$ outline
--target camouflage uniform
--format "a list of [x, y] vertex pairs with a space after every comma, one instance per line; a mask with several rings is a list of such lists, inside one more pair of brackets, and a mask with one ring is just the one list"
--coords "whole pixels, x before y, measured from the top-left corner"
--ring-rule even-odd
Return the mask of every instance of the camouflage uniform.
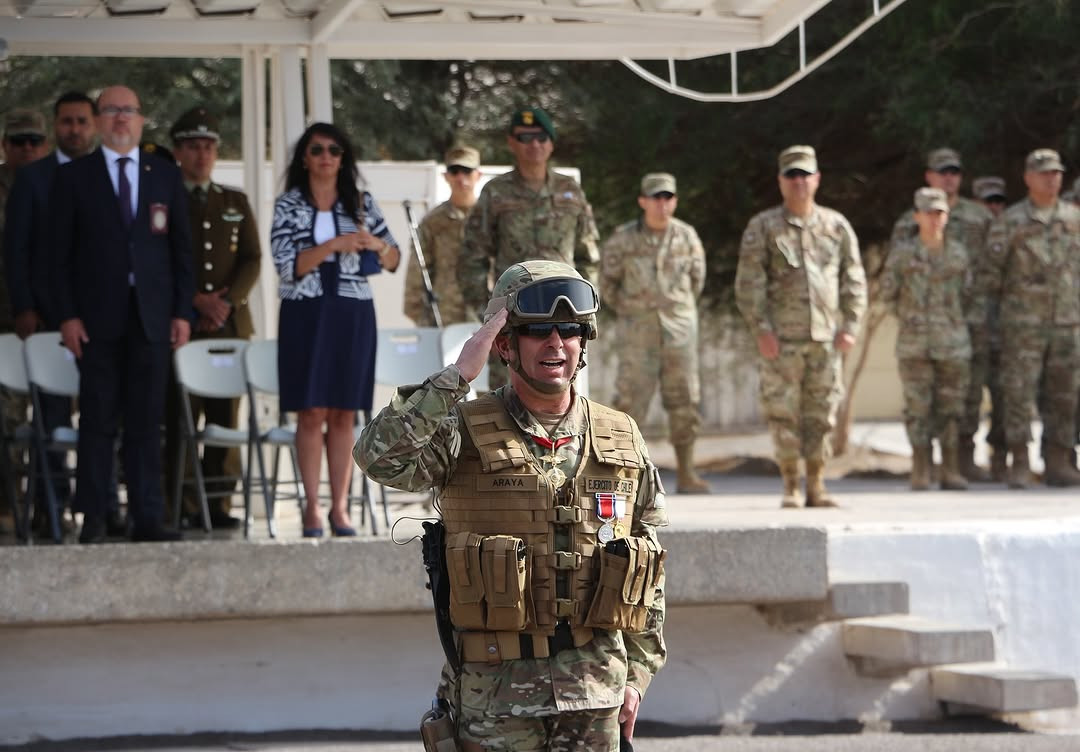
[[[449, 200], [432, 209], [419, 223], [417, 233], [424, 255], [426, 265], [437, 301], [443, 325], [467, 321], [466, 311], [458, 278], [458, 261], [461, 254], [466, 220], [470, 211], [458, 208]], [[435, 322], [427, 297], [419, 264], [414, 251], [409, 258], [405, 281], [404, 304], [403, 312], [419, 326], [434, 326]]]
[[698, 318], [696, 302], [704, 287], [705, 254], [694, 227], [673, 217], [665, 232], [651, 232], [640, 219], [620, 226], [603, 246], [599, 284], [602, 301], [616, 312], [620, 363], [616, 378], [615, 409], [627, 412], [639, 423], [644, 421], [650, 401], [659, 381], [663, 406], [668, 413], [669, 431], [674, 443], [694, 439], [700, 432], [701, 420], [698, 410], [700, 387], [698, 363]]
[[1041, 379], [1046, 388], [1043, 433], [1050, 445], [1071, 448], [1076, 440], [1073, 418], [1077, 409], [1078, 371], [1080, 367], [1080, 208], [1059, 200], [1053, 209], [1040, 211], [1027, 198], [1009, 207], [993, 224], [988, 237], [989, 293], [1000, 296], [1003, 371], [1002, 382], [1006, 414], [1005, 433], [1009, 447], [1024, 446], [1030, 439], [1031, 408]]
[[967, 391], [972, 350], [967, 325], [967, 313], [972, 303], [972, 287], [968, 252], [962, 244], [947, 239], [942, 253], [933, 253], [917, 238], [899, 243], [891, 249], [881, 279], [881, 300], [892, 304], [899, 321], [899, 331], [895, 351], [898, 359], [905, 400], [905, 424], [912, 447], [928, 447], [938, 429], [945, 429], [939, 437], [943, 448], [957, 446], [957, 426], [964, 413], [964, 402]]
[[[599, 260], [597, 231], [590, 206], [580, 185], [571, 178], [559, 174], [549, 168], [546, 184], [538, 193], [528, 188], [517, 169], [494, 178], [485, 185], [467, 221], [458, 269], [458, 278], [467, 312], [481, 318], [489, 297], [489, 278], [496, 279], [512, 264], [526, 260], [545, 259], [567, 262], [589, 281], [595, 280]], [[506, 383], [506, 370], [494, 355], [490, 362], [489, 385], [493, 389]]]
[[[15, 172], [8, 164], [0, 164], [0, 333], [15, 332], [14, 314], [8, 284], [4, 258], [3, 239], [7, 199], [14, 182]], [[25, 423], [28, 417], [29, 399], [24, 395], [17, 395], [0, 386], [0, 428], [6, 436], [14, 433], [16, 427]], [[13, 472], [21, 472], [22, 463], [22, 453], [12, 448], [7, 459], [0, 464], [0, 468], [11, 468]], [[7, 499], [6, 489], [10, 486], [5, 479], [0, 479], [0, 485], [5, 489], [4, 500], [0, 507], [0, 513], [6, 508], [14, 509], [15, 499]]]
[[5, 259], [5, 255], [3, 251], [3, 237], [6, 221], [6, 204], [15, 180], [15, 171], [9, 164], [0, 164], [0, 333], [14, 332], [15, 328], [14, 313], [8, 287]]
[[760, 359], [761, 399], [779, 461], [825, 459], [829, 450], [826, 440], [834, 425], [836, 408], [843, 393], [841, 360], [832, 343], [839, 332], [855, 336], [866, 305], [866, 283], [856, 237], [848, 221], [837, 211], [816, 205], [807, 219], [792, 215], [781, 205], [752, 217], [742, 237], [736, 280], [736, 303], [754, 336], [772, 331], [780, 341], [780, 354], [775, 360]]
[[[967, 323], [971, 348], [970, 375], [963, 414], [958, 427], [960, 436], [969, 442], [978, 430], [984, 385], [997, 384], [996, 376], [990, 375], [990, 363], [993, 333], [984, 308], [991, 305], [991, 301], [973, 301], [967, 312]], [[984, 251], [987, 235], [993, 216], [987, 208], [978, 202], [964, 197], [957, 197], [955, 205], [950, 208], [949, 219], [946, 229], [946, 238], [963, 246], [968, 252], [968, 265], [975, 280], [983, 279], [986, 262]], [[918, 227], [915, 223], [912, 210], [908, 210], [895, 222], [889, 246], [894, 247], [918, 236]], [[996, 448], [1004, 448], [1003, 439], [997, 444], [990, 442]]]
[[[460, 738], [475, 749], [569, 749], [573, 738], [573, 749], [618, 750], [617, 714], [624, 697], [624, 686], [634, 687], [643, 695], [667, 656], [662, 633], [665, 613], [662, 581], [642, 633], [596, 630], [591, 641], [543, 659], [513, 659], [494, 664], [467, 661], [458, 678], [455, 698]], [[391, 402], [366, 428], [353, 450], [354, 460], [373, 481], [404, 490], [421, 491], [434, 487], [440, 494], [453, 484], [463, 446], [470, 444], [457, 404], [468, 396], [469, 384], [452, 365], [418, 385], [401, 387]], [[567, 478], [574, 478], [582, 458], [589, 429], [586, 399], [575, 397], [572, 408], [550, 438], [573, 437], [557, 451]], [[631, 534], [656, 541], [656, 527], [667, 524], [666, 509], [653, 472], [642, 474], [635, 499]], [[548, 435], [548, 430], [525, 409], [509, 385], [494, 393], [511, 418], [508, 429], [516, 435]], [[638, 431], [633, 431], [637, 449], [647, 461], [647, 451]], [[549, 451], [526, 441], [537, 460]], [[564, 731], [567, 745], [559, 744]], [[564, 488], [580, 485], [576, 479]]]

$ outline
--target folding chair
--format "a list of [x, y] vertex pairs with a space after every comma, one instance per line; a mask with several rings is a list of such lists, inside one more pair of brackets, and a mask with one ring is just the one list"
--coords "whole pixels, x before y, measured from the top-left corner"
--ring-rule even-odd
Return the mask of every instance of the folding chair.
[[[21, 456], [30, 449], [33, 437], [33, 426], [28, 420], [14, 426], [10, 432], [6, 430], [7, 424], [0, 426], [0, 471], [5, 481], [4, 491], [11, 503], [17, 539], [29, 541], [29, 532], [26, 526], [28, 519], [23, 519], [20, 501], [21, 476], [25, 475], [29, 486], [29, 474], [22, 470], [22, 465], [11, 462], [12, 453], [17, 453]], [[29, 396], [29, 384], [27, 379], [22, 340], [14, 333], [0, 334], [0, 385], [9, 395], [17, 398]]]
[[[463, 322], [448, 325], [442, 329], [440, 341], [443, 363], [444, 367], [456, 362], [466, 341], [479, 329], [480, 324], [476, 322]], [[488, 379], [489, 367], [486, 362], [481, 372], [471, 385], [469, 399], [475, 398], [477, 393], [488, 391]]]
[[[250, 342], [244, 353], [244, 366], [249, 404], [249, 457], [254, 452], [263, 492], [269, 535], [274, 539], [277, 533], [274, 511], [277, 494], [281, 448], [288, 448], [292, 462], [296, 501], [302, 505], [304, 498], [300, 485], [295, 448], [295, 427], [284, 424], [285, 415], [279, 415], [278, 423], [264, 430], [259, 425], [257, 406], [257, 395], [262, 394], [275, 396], [279, 394], [277, 355], [278, 344], [276, 339]], [[268, 480], [263, 450], [266, 446], [273, 447], [274, 453], [272, 477]], [[245, 536], [248, 537], [249, 525], [245, 518]]]
[[[442, 330], [436, 327], [378, 329], [378, 336], [375, 369], [375, 383], [395, 387], [408, 384], [418, 384], [444, 367], [441, 344]], [[390, 526], [386, 492], [386, 488], [380, 484], [380, 495], [385, 525]]]
[[42, 409], [42, 396], [47, 395], [75, 398], [79, 392], [79, 372], [74, 355], [62, 345], [59, 332], [40, 332], [25, 339], [23, 352], [25, 359], [26, 374], [33, 406], [33, 432], [29, 478], [24, 519], [29, 520], [29, 510], [34, 496], [36, 480], [40, 476], [44, 485], [52, 535], [55, 542], [61, 543], [60, 510], [53, 474], [49, 470], [47, 458], [50, 453], [64, 453], [77, 450], [78, 430], [68, 426], [60, 426], [50, 431], [46, 431]]
[[[206, 398], [237, 399], [247, 395], [247, 384], [244, 365], [244, 352], [249, 342], [241, 339], [204, 339], [190, 342], [174, 351], [174, 361], [182, 413], [181, 438], [178, 444], [176, 462], [176, 479], [173, 494], [175, 514], [175, 525], [179, 526], [182, 509], [182, 490], [187, 481], [186, 461], [189, 454], [194, 475], [194, 485], [201, 509], [204, 530], [210, 533], [211, 527], [208, 499], [199, 453], [199, 447], [248, 448], [248, 454], [242, 479], [246, 525], [251, 513], [250, 505], [251, 457], [252, 448], [247, 428], [231, 428], [207, 422], [201, 431], [195, 426], [189, 398], [193, 395]], [[230, 491], [212, 493], [216, 496], [232, 495]]]

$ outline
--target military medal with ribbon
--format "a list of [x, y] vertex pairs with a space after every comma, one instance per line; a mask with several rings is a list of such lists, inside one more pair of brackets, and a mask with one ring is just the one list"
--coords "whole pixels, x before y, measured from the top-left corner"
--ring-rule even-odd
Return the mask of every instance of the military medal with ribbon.
[[606, 544], [617, 537], [617, 532], [621, 534], [622, 525], [619, 521], [625, 516], [626, 504], [626, 497], [622, 494], [607, 492], [599, 492], [595, 494], [598, 519], [603, 523], [597, 531], [597, 538], [601, 544]]
[[566, 474], [557, 466], [566, 460], [566, 458], [558, 456], [556, 452], [559, 448], [573, 440], [574, 436], [568, 436], [556, 439], [551, 439], [534, 435], [532, 437], [540, 446], [550, 450], [550, 455], [540, 457], [541, 462], [552, 465], [545, 469], [545, 476], [556, 491], [566, 483]]

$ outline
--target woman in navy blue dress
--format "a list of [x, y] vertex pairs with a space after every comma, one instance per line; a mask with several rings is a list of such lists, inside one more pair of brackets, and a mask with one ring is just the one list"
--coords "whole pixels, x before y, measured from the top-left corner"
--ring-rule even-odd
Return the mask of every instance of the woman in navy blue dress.
[[298, 412], [296, 447], [306, 500], [302, 524], [305, 538], [323, 536], [318, 496], [324, 432], [331, 491], [331, 508], [327, 520], [334, 535], [356, 535], [349, 522], [347, 500], [351, 478], [355, 412], [372, 408], [376, 339], [375, 313], [367, 275], [399, 267], [400, 251], [371, 195], [357, 187], [360, 177], [351, 145], [342, 132], [326, 122], [311, 125], [298, 141], [286, 177], [286, 192], [276, 200], [271, 237], [272, 256], [281, 279], [278, 362], [281, 410]]

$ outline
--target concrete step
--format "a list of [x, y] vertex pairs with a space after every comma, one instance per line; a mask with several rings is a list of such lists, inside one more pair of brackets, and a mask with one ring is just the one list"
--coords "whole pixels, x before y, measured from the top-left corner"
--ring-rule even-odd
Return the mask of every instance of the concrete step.
[[1008, 713], [1076, 707], [1078, 700], [1076, 683], [1073, 677], [1039, 670], [1015, 668], [991, 663], [941, 666], [930, 671], [934, 699], [947, 703], [954, 710]]
[[894, 614], [907, 614], [909, 609], [909, 595], [907, 582], [842, 581], [830, 583], [827, 597], [822, 601], [803, 601], [759, 606], [759, 610], [769, 624], [780, 628], [824, 621], [836, 621], [853, 618]]
[[989, 661], [994, 659], [993, 637], [990, 630], [960, 626], [908, 615], [853, 618], [842, 625], [842, 636], [845, 654], [854, 659], [858, 672], [869, 675], [880, 675], [902, 671], [918, 666]]

